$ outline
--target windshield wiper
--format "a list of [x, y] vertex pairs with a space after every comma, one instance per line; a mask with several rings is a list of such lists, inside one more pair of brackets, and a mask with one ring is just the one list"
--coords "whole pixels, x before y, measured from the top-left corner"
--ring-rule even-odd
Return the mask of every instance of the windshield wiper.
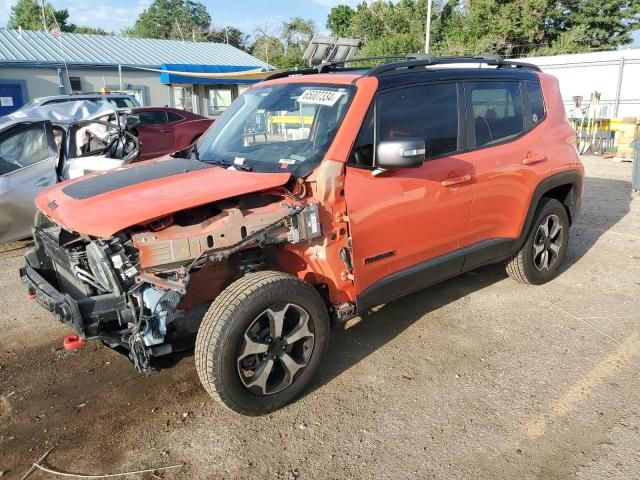
[[[217, 159], [215, 160], [200, 160], [204, 163], [222, 166], [224, 166], [228, 168], [232, 167], [236, 169], [249, 172], [253, 169], [248, 165], [232, 163], [221, 159]], [[197, 158], [199, 160], [199, 155]]]

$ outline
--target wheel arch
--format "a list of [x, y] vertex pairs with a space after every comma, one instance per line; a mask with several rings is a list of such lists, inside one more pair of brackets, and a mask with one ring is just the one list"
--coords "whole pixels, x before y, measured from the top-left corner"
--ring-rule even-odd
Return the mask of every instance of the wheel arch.
[[540, 203], [543, 198], [552, 198], [557, 200], [565, 206], [569, 219], [569, 224], [572, 225], [579, 212], [581, 204], [583, 184], [583, 175], [577, 170], [567, 170], [550, 176], [541, 181], [537, 186], [534, 191], [520, 236], [517, 243], [517, 249], [520, 249], [526, 240], [528, 234], [536, 212]]

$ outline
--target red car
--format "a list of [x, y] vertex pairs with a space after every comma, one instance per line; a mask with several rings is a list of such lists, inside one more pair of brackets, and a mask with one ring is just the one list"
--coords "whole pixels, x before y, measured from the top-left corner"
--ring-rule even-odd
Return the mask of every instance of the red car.
[[182, 150], [189, 146], [207, 130], [214, 120], [209, 118], [179, 109], [166, 107], [146, 107], [132, 109], [139, 118], [140, 122], [132, 130], [139, 138], [141, 145], [140, 155], [135, 161], [141, 161], [162, 156], [166, 154]]

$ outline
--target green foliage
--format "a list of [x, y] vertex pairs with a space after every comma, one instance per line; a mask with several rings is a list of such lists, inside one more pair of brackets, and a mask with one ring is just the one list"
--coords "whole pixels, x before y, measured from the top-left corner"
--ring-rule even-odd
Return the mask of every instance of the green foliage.
[[355, 12], [349, 5], [339, 5], [333, 8], [332, 8], [328, 16], [326, 26], [331, 31], [332, 35], [340, 37], [345, 37], [349, 35], [350, 24]]
[[152, 4], [141, 13], [135, 24], [131, 29], [125, 30], [125, 34], [135, 37], [166, 39], [180, 39], [202, 41], [207, 39], [211, 22], [211, 17], [207, 11], [206, 6], [199, 2], [188, 0], [154, 0]]
[[[632, 42], [631, 32], [640, 25], [640, 0], [433, 0], [430, 52], [442, 55], [471, 55], [485, 53], [498, 54], [509, 57], [536, 54], [571, 53], [618, 48]], [[366, 55], [382, 55], [423, 52], [426, 20], [426, 0], [401, 0], [397, 2], [376, 0], [360, 3], [355, 10], [342, 4], [331, 9], [327, 23], [333, 34], [362, 39], [364, 43], [361, 54]]]
[[311, 20], [307, 20], [300, 17], [295, 17], [287, 22], [283, 22], [282, 26], [278, 34], [270, 34], [260, 31], [251, 50], [252, 55], [270, 64], [282, 69], [292, 69], [305, 68], [306, 66], [302, 59], [305, 51], [316, 30], [315, 23]]
[[87, 34], [100, 35], [114, 35], [100, 28], [87, 27], [81, 26], [75, 26], [74, 24], [73, 29], [72, 28], [73, 33]]
[[[19, 27], [28, 30], [43, 30], [42, 11], [41, 3], [37, 0], [19, 0], [16, 4], [11, 7], [9, 19], [7, 27], [15, 29]], [[53, 9], [50, 3], [45, 3], [45, 10], [46, 22], [49, 30], [55, 27], [54, 14], [61, 31], [72, 31], [74, 26], [68, 24], [69, 13], [67, 9], [57, 10]]]
[[228, 26], [219, 29], [213, 28], [210, 30], [207, 36], [207, 41], [219, 43], [227, 43], [235, 47], [248, 52], [249, 47], [248, 45], [249, 35], [234, 27]]

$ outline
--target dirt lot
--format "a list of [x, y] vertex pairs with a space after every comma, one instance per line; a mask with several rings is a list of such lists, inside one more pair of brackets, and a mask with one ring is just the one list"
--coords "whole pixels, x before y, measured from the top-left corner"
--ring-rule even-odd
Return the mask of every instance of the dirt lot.
[[[209, 400], [199, 384], [191, 356], [182, 359], [175, 367], [150, 376], [139, 376], [125, 359], [96, 343], [75, 354], [61, 350], [61, 339], [70, 332], [25, 297], [17, 275], [25, 244], [1, 245], [0, 271], [0, 470], [9, 478], [19, 478], [49, 447], [56, 446], [48, 461], [51, 466], [68, 471], [98, 474], [184, 462], [183, 468], [161, 474], [163, 478], [269, 479], [322, 478], [519, 478], [631, 479], [640, 477], [640, 323], [640, 197], [630, 191], [631, 165], [594, 158], [585, 158], [588, 176], [583, 211], [572, 233], [568, 260], [560, 277], [543, 287], [526, 287], [510, 280], [499, 265], [484, 268], [388, 305], [346, 330], [335, 329], [322, 373], [306, 396], [284, 410], [259, 418], [238, 417]], [[52, 478], [36, 472], [31, 478]]]

